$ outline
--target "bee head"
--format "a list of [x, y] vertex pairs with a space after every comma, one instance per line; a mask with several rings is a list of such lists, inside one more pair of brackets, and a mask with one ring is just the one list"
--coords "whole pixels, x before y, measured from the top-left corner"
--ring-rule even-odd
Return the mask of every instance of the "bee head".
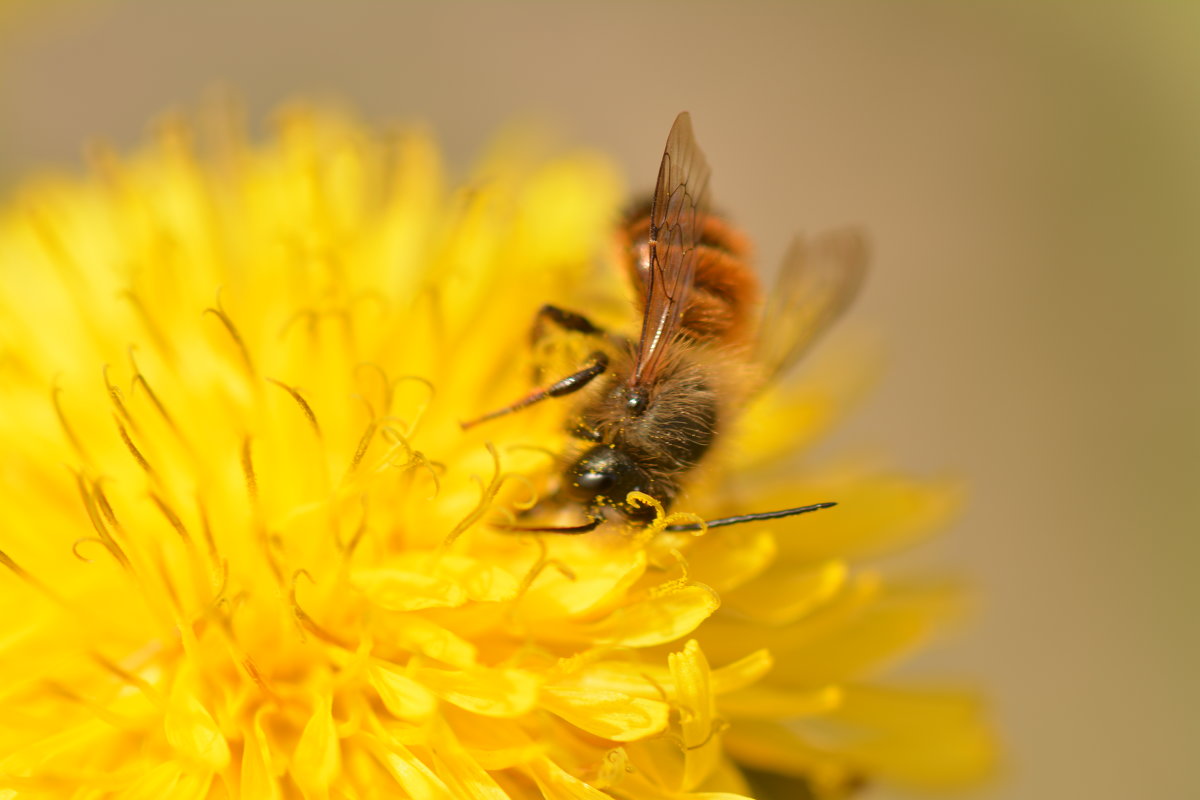
[[588, 506], [603, 505], [615, 508], [632, 521], [644, 522], [654, 519], [654, 508], [629, 505], [626, 501], [627, 494], [633, 491], [648, 492], [651, 482], [649, 477], [628, 454], [613, 445], [599, 444], [587, 450], [566, 470], [563, 493], [571, 500]]

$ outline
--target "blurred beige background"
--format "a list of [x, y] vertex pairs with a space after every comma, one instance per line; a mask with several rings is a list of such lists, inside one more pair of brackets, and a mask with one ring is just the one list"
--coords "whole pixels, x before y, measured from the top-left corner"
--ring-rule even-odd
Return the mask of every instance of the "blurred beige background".
[[303, 94], [336, 97], [372, 118], [428, 119], [460, 161], [516, 114], [535, 113], [560, 122], [566, 137], [614, 154], [635, 185], [649, 187], [666, 130], [677, 110], [690, 109], [714, 170], [717, 196], [748, 227], [771, 265], [794, 230], [854, 220], [869, 226], [877, 252], [875, 272], [854, 320], [883, 334], [889, 350], [888, 371], [836, 444], [880, 449], [913, 470], [964, 475], [973, 499], [955, 530], [916, 559], [966, 573], [980, 587], [981, 609], [972, 627], [929, 652], [908, 672], [975, 678], [990, 693], [1007, 750], [1005, 775], [980, 798], [1183, 798], [1200, 796], [1200, 733], [1196, 495], [1200, 464], [1200, 4], [1027, 4], [829, 3], [605, 5], [495, 4], [106, 2], [27, 4], [0, 15], [0, 172], [5, 185], [42, 163], [79, 164], [80, 143], [93, 135], [131, 146], [161, 109], [197, 103], [216, 82], [236, 87], [256, 112]]

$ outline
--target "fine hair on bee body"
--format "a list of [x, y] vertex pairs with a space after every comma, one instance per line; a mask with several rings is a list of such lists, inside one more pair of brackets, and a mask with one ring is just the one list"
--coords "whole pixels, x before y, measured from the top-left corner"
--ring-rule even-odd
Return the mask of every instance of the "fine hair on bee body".
[[[865, 248], [859, 234], [845, 230], [820, 237], [810, 245], [798, 237], [785, 258], [778, 285], [764, 303], [750, 261], [749, 241], [722, 217], [710, 212], [708, 164], [695, 141], [689, 114], [683, 112], [671, 128], [652, 198], [632, 209], [618, 233], [618, 243], [641, 316], [641, 334], [636, 340], [605, 331], [579, 312], [545, 304], [534, 323], [534, 339], [544, 336], [550, 326], [580, 333], [596, 342], [596, 347], [577, 371], [539, 388], [510, 405], [464, 424], [464, 429], [550, 398], [581, 393], [568, 429], [579, 443], [566, 454], [560, 484], [549, 500], [552, 507], [580, 507], [587, 521], [569, 526], [500, 526], [518, 530], [580, 534], [597, 528], [611, 512], [638, 526], [654, 521], [658, 509], [629, 502], [631, 492], [645, 493], [669, 509], [687, 480], [764, 383], [779, 376], [844, 309], [856, 294], [865, 270]], [[712, 520], [703, 524], [712, 527], [794, 515], [834, 505], [818, 504]], [[677, 530], [699, 530], [699, 524], [672, 526]]]

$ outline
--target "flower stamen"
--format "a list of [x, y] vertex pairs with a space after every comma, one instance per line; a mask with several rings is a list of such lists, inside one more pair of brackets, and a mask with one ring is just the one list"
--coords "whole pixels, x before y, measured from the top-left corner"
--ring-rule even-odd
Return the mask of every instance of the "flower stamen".
[[94, 651], [89, 654], [93, 660], [106, 670], [110, 672], [124, 682], [138, 689], [154, 705], [160, 708], [164, 707], [164, 700], [160, 692], [146, 680], [122, 667], [100, 653]]
[[[357, 469], [362, 461], [371, 443], [378, 428], [378, 425], [372, 413], [372, 417], [368, 424], [366, 429], [360, 438], [345, 476], [344, 481], [348, 480]], [[365, 398], [361, 398], [365, 404], [366, 402]]]
[[115, 713], [101, 704], [83, 696], [58, 680], [46, 679], [41, 684], [51, 693], [70, 702], [77, 704], [87, 709], [95, 715], [97, 719], [119, 730], [131, 730], [138, 727], [136, 720]]
[[266, 378], [267, 381], [281, 388], [288, 393], [299, 406], [312, 428], [318, 440], [323, 438], [320, 426], [313, 410], [297, 389], [273, 378]]
[[354, 652], [356, 648], [346, 640], [340, 638], [321, 626], [300, 606], [297, 596], [297, 586], [299, 578], [304, 577], [312, 584], [316, 586], [316, 581], [308, 570], [303, 568], [294, 570], [288, 596], [290, 605], [302, 636], [307, 631], [323, 641], [336, 646], [350, 652]]
[[314, 337], [316, 332], [316, 326], [318, 319], [318, 313], [313, 309], [309, 308], [305, 308], [297, 311], [286, 320], [281, 327], [278, 336], [280, 340], [284, 339], [295, 324], [303, 320], [307, 322], [307, 332], [310, 339]]
[[[383, 395], [383, 412], [386, 416], [390, 412], [394, 387], [394, 383], [389, 379], [383, 367], [374, 362], [360, 362], [354, 365], [355, 380], [357, 381], [360, 372], [365, 369], [374, 371], [379, 377]], [[364, 402], [368, 405], [371, 418], [376, 418], [376, 414], [364, 398]]]
[[120, 291], [119, 296], [129, 302], [149, 335], [151, 340], [168, 364], [178, 363], [177, 354], [173, 346], [164, 334], [160, 327], [138, 295], [131, 289]]
[[85, 537], [75, 541], [72, 545], [71, 549], [73, 556], [84, 563], [89, 564], [94, 563], [93, 559], [89, 558], [81, 553], [80, 546], [86, 544], [96, 544], [103, 548], [106, 552], [109, 552], [107, 547], [103, 541], [98, 537]]
[[72, 447], [83, 462], [90, 465], [92, 462], [88, 454], [74, 430], [68, 421], [61, 404], [62, 389], [57, 383], [56, 379], [51, 391], [51, 399], [56, 416], [63, 431]]
[[171, 526], [176, 532], [184, 543], [190, 546], [192, 542], [191, 536], [179, 515], [172, 509], [166, 501], [155, 492], [152, 491], [148, 493], [151, 500]]
[[362, 512], [359, 522], [349, 541], [345, 543], [340, 541], [340, 537], [335, 532], [335, 544], [342, 553], [344, 561], [349, 561], [366, 533], [368, 525], [368, 510], [369, 498], [365, 494], [360, 500]]
[[401, 375], [390, 383], [385, 408], [385, 414], [389, 411], [397, 387], [406, 382], [418, 383], [427, 389], [427, 396], [417, 407], [411, 422], [406, 424], [406, 435], [411, 437], [417, 429], [436, 396], [436, 389], [433, 383], [427, 379], [416, 375]]
[[[209, 519], [208, 514], [201, 497], [197, 494], [197, 513], [199, 517], [201, 526], [201, 530], [207, 549], [208, 555], [214, 564], [220, 561], [219, 553]], [[226, 562], [225, 567], [227, 572], [228, 566]]]
[[136, 424], [125, 405], [118, 388], [112, 384], [109, 378], [110, 364], [105, 364], [102, 369], [103, 380], [107, 390], [110, 399], [118, 414], [136, 431], [138, 430]]
[[129, 435], [127, 430], [118, 417], [114, 413], [114, 421], [117, 426], [121, 439], [140, 467], [151, 478], [158, 482], [158, 477], [152, 467], [134, 443]]
[[258, 485], [252, 457], [251, 437], [247, 435], [243, 439], [240, 455], [240, 461], [242, 468], [245, 486], [252, 504], [257, 510], [258, 502]]
[[577, 581], [577, 575], [563, 560], [550, 558], [548, 546], [544, 537], [534, 535], [532, 538], [539, 548], [539, 554], [538, 558], [522, 579], [514, 596], [511, 610], [515, 613], [516, 608], [527, 593], [533, 584], [546, 568], [553, 567], [569, 581], [573, 582]]
[[444, 540], [441, 547], [443, 551], [452, 546], [459, 536], [481, 519], [490, 507], [492, 502], [499, 491], [505, 479], [509, 474], [502, 474], [499, 455], [495, 447], [490, 441], [484, 445], [493, 459], [493, 477], [486, 487], [477, 475], [472, 476], [481, 491], [481, 498], [476, 507], [453, 528], [451, 532]]
[[[124, 569], [131, 570], [131, 564], [126, 554], [111, 534], [101, 518], [101, 514], [108, 518], [110, 524], [116, 526], [116, 518], [105, 497], [102, 506], [95, 501], [97, 496], [104, 498], [97, 480], [92, 484], [95, 494], [89, 490], [81, 473], [75, 471], [76, 485], [89, 519], [101, 543]], [[83, 560], [76, 549], [81, 540], [73, 544], [72, 550], [75, 556]]]
[[217, 307], [209, 307], [203, 310], [202, 314], [212, 314], [220, 321], [237, 348], [244, 367], [250, 377], [254, 377], [256, 373], [249, 351], [244, 340], [228, 314], [220, 306], [220, 300], [218, 296]]
[[682, 749], [690, 751], [701, 749], [716, 737], [723, 733], [730, 728], [730, 723], [726, 720], [722, 718], [714, 718], [711, 723], [709, 732], [705, 738], [699, 743], [685, 747], [681, 736], [678, 742]]
[[190, 455], [194, 458], [195, 454], [191, 444], [183, 434], [172, 416], [148, 382], [143, 373], [139, 370], [133, 355], [134, 348], [131, 346], [129, 354], [132, 369], [134, 373], [131, 383], [131, 394], [140, 386], [165, 423]]

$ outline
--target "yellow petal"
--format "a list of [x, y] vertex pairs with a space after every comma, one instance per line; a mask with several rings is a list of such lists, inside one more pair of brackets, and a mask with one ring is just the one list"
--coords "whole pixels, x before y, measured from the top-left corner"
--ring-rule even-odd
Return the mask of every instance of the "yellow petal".
[[521, 619], [527, 622], [583, 616], [607, 608], [623, 599], [628, 591], [646, 571], [645, 551], [637, 550], [630, 554], [621, 553], [581, 562], [571, 576], [554, 569], [544, 569], [526, 592], [521, 604]]
[[369, 600], [384, 609], [392, 611], [413, 611], [427, 608], [460, 606], [468, 601], [468, 592], [451, 578], [390, 568], [356, 569], [352, 579], [356, 587], [364, 593]]
[[318, 698], [312, 715], [305, 726], [297, 743], [291, 762], [290, 773], [297, 784], [308, 799], [326, 797], [330, 788], [336, 780], [340, 771], [340, 745], [332, 715], [331, 696], [325, 695]]
[[720, 758], [721, 746], [714, 713], [714, 700], [711, 688], [709, 666], [697, 642], [690, 639], [681, 652], [669, 654], [668, 664], [676, 687], [672, 698], [679, 713], [680, 734], [684, 753], [684, 769], [681, 781], [681, 789], [686, 792], [695, 789], [715, 767]]
[[453, 795], [448, 787], [420, 760], [409, 750], [397, 741], [384, 744], [380, 744], [377, 749], [385, 766], [412, 800], [461, 800]]
[[535, 761], [531, 768], [532, 775], [545, 800], [612, 800], [610, 795], [592, 787], [571, 775], [548, 759]]
[[491, 718], [469, 713], [452, 706], [445, 706], [441, 715], [448, 723], [453, 735], [473, 760], [486, 770], [497, 771], [525, 765], [543, 754], [544, 747], [541, 741], [534, 738], [521, 727], [514, 727], [504, 718]]
[[[676, 692], [675, 677], [669, 669], [656, 664], [639, 661], [610, 661], [590, 662], [556, 685], [622, 693], [640, 697], [657, 698]], [[775, 662], [768, 650], [758, 650], [710, 672], [710, 684], [713, 694], [719, 695], [743, 689], [756, 683], [769, 673]]]
[[664, 702], [631, 696], [617, 692], [606, 692], [594, 689], [573, 689], [558, 687], [543, 687], [542, 705], [571, 724], [597, 736], [615, 741], [628, 742], [659, 733], [667, 727], [669, 707]]
[[933, 583], [885, 584], [875, 576], [864, 575], [852, 581], [819, 609], [784, 627], [749, 626], [743, 621], [716, 617], [696, 635], [706, 653], [715, 659], [731, 659], [753, 646], [768, 646], [777, 663], [768, 680], [786, 687], [813, 689], [869, 673], [928, 639], [960, 610], [960, 593], [954, 585]]
[[210, 713], [191, 691], [188, 678], [181, 676], [176, 681], [169, 700], [164, 720], [165, 731], [168, 741], [181, 755], [211, 771], [222, 771], [229, 764], [230, 754], [228, 744]]
[[674, 689], [673, 678], [669, 670], [663, 665], [636, 659], [628, 661], [600, 661], [589, 663], [573, 671], [554, 685], [569, 688], [576, 688], [587, 691], [613, 692], [659, 700]]
[[601, 620], [585, 627], [585, 637], [595, 643], [633, 647], [647, 647], [674, 641], [692, 632], [719, 607], [720, 602], [715, 592], [700, 583], [675, 588], [620, 608]]
[[727, 751], [738, 763], [762, 771], [802, 777], [814, 785], [818, 796], [824, 796], [823, 791], [836, 797], [847, 788], [857, 783], [861, 775], [848, 759], [821, 750], [806, 742], [787, 723], [738, 720], [724, 734], [724, 743]]
[[633, 769], [625, 747], [616, 747], [604, 753], [604, 757], [597, 771], [596, 778], [591, 782], [595, 788], [606, 790], [625, 781], [628, 775]]
[[[961, 612], [962, 593], [957, 585], [943, 583], [894, 583], [868, 595], [869, 601], [859, 607], [853, 599], [844, 613], [831, 609], [830, 618], [824, 619], [824, 613], [814, 616], [810, 623], [796, 625], [788, 647], [773, 649], [780, 665], [772, 679], [788, 686], [814, 686], [871, 673], [887, 662], [898, 658], [928, 640]], [[812, 663], [819, 657], [821, 664]]]
[[782, 565], [772, 569], [754, 581], [726, 594], [723, 598], [727, 607], [755, 621], [770, 625], [783, 625], [796, 620], [827, 602], [842, 586], [847, 578], [848, 572], [843, 562], [831, 561], [813, 567], [791, 568]]
[[352, 581], [370, 600], [385, 609], [393, 611], [413, 611], [427, 608], [458, 607], [469, 601], [494, 602], [510, 599], [516, 595], [520, 582], [500, 566], [475, 559], [447, 554], [435, 556], [429, 553], [404, 553], [392, 559], [386, 564], [353, 570]]
[[[598, 159], [580, 162], [554, 162], [537, 171], [524, 189], [520, 204], [523, 209], [546, 209], [545, 217], [525, 215], [517, 229], [522, 245], [541, 258], [552, 261], [572, 258], [584, 241], [594, 248], [604, 243], [594, 226], [585, 223], [607, 212], [611, 201], [619, 192], [612, 170]], [[577, 173], [581, 169], [588, 169], [588, 183], [581, 182]]]
[[720, 536], [703, 536], [688, 552], [688, 569], [691, 578], [712, 588], [724, 597], [727, 592], [752, 580], [766, 569], [776, 557], [777, 548], [773, 533], [760, 527], [735, 528], [722, 529]]
[[511, 717], [526, 713], [536, 706], [541, 679], [533, 673], [515, 669], [489, 669], [477, 667], [472, 669], [455, 671], [423, 668], [412, 671], [411, 677], [442, 699], [468, 711], [486, 716]]
[[903, 783], [924, 788], [959, 788], [976, 782], [994, 770], [996, 758], [995, 741], [975, 694], [959, 690], [912, 689], [851, 686], [844, 689], [844, 703], [828, 716], [829, 726], [824, 726], [821, 720], [805, 721], [805, 728], [858, 760], [869, 772]]
[[[754, 800], [749, 795], [737, 792], [715, 790], [711, 791], [686, 792], [665, 788], [657, 781], [652, 779], [644, 772], [636, 771], [625, 776], [619, 785], [618, 796], [624, 798], [636, 798], [636, 800]], [[740, 780], [740, 775], [729, 781], [744, 787], [744, 781]], [[793, 800], [790, 796], [787, 800]]]
[[240, 781], [240, 790], [243, 797], [263, 798], [263, 800], [279, 800], [282, 796], [282, 791], [272, 764], [272, 757], [266, 735], [260, 722], [260, 715], [256, 715], [254, 722], [248, 735], [244, 737]]
[[[858, 559], [885, 554], [913, 544], [927, 537], [950, 518], [959, 504], [960, 487], [951, 482], [921, 482], [895, 475], [878, 474], [862, 476], [851, 476], [839, 481], [831, 481], [806, 489], [806, 495], [825, 497], [838, 501], [838, 507], [812, 515], [813, 519], [797, 518], [795, 532], [779, 533], [779, 560], [800, 563], [809, 563], [833, 559]], [[780, 502], [795, 495], [795, 487], [784, 485], [771, 494]]]
[[[878, 349], [859, 343], [836, 358], [825, 357], [822, 352], [814, 353], [818, 379], [774, 384], [756, 400], [753, 416], [742, 425], [737, 435], [739, 446], [733, 450], [734, 472], [741, 473], [756, 470], [777, 472], [779, 463], [786, 462], [820, 435], [824, 434], [855, 405], [878, 374]], [[794, 491], [782, 507], [796, 505]]]
[[475, 646], [462, 637], [431, 621], [415, 614], [392, 614], [380, 619], [380, 634], [377, 638], [381, 641], [393, 642], [397, 646], [455, 667], [464, 668], [475, 664], [477, 654]]
[[775, 662], [768, 650], [761, 649], [731, 663], [712, 671], [711, 678], [714, 693], [719, 695], [749, 686], [759, 680], [770, 671]]
[[838, 687], [826, 687], [813, 690], [791, 690], [781, 689], [762, 684], [757, 684], [719, 697], [718, 706], [723, 714], [739, 718], [766, 719], [783, 719], [804, 717], [828, 713], [840, 706], [843, 694]]
[[212, 780], [211, 772], [202, 776], [190, 773], [178, 763], [166, 762], [154, 768], [133, 782], [121, 795], [132, 800], [158, 800], [165, 797], [176, 798], [183, 800], [200, 800], [208, 796]]
[[727, 757], [723, 751], [721, 759], [713, 771], [703, 784], [703, 788], [706, 792], [715, 793], [722, 792], [735, 797], [745, 797], [750, 795], [750, 788], [743, 773], [732, 760]]
[[468, 599], [478, 602], [498, 602], [511, 599], [516, 595], [520, 583], [510, 572], [498, 565], [476, 558], [469, 558], [447, 554], [441, 556], [438, 560], [436, 569], [438, 574], [448, 576], [465, 591]]
[[388, 711], [399, 718], [408, 720], [421, 721], [430, 717], [437, 708], [437, 699], [427, 687], [398, 671], [379, 664], [373, 664], [368, 670], [368, 678], [371, 685], [375, 688]]
[[510, 800], [509, 796], [467, 751], [459, 744], [447, 729], [436, 739], [436, 746], [432, 748], [432, 757], [435, 771], [446, 784], [454, 797], [460, 800]]

